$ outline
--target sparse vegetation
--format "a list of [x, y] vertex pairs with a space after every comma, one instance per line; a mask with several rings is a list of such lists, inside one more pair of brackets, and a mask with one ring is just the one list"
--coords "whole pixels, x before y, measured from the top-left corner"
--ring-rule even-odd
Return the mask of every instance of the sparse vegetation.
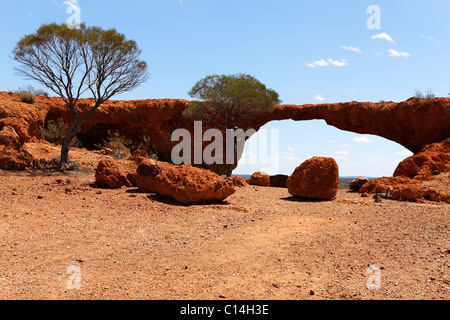
[[150, 139], [148, 136], [144, 135], [143, 138], [143, 140], [137, 149], [142, 149], [146, 152], [149, 157], [153, 159], [158, 160], [158, 156], [153, 146], [150, 141]]
[[113, 150], [113, 157], [116, 159], [122, 159], [128, 156], [137, 148], [132, 146], [134, 145], [133, 140], [123, 136], [118, 132], [111, 133], [111, 130], [107, 130], [108, 138], [104, 143], [95, 145], [97, 148], [102, 149], [107, 148]]
[[25, 92], [31, 94], [35, 96], [49, 97], [49, 93], [41, 89], [36, 89], [32, 86], [28, 86], [25, 88], [19, 87], [19, 89], [12, 91], [13, 93], [20, 94]]
[[24, 91], [19, 93], [19, 98], [21, 102], [29, 104], [35, 104], [35, 97], [33, 94]]
[[379, 104], [380, 107], [385, 107], [386, 106], [386, 102], [384, 100], [380, 100], [378, 104]]
[[[47, 126], [42, 129], [42, 134], [46, 140], [57, 145], [62, 145], [67, 133], [68, 126], [62, 118], [57, 121], [52, 120], [48, 121]], [[81, 147], [82, 143], [75, 136], [71, 142], [71, 147]]]
[[415, 98], [416, 102], [419, 102], [424, 100], [429, 101], [433, 101], [436, 97], [433, 91], [432, 90], [428, 90], [425, 95], [421, 90], [416, 90], [415, 93]]

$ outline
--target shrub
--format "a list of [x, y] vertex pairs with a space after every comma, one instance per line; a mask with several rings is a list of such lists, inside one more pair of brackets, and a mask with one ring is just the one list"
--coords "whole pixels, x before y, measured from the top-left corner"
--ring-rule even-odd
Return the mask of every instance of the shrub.
[[[45, 139], [48, 141], [57, 145], [62, 145], [63, 142], [68, 130], [68, 126], [62, 118], [57, 121], [52, 120], [48, 121], [47, 126], [43, 128], [42, 132]], [[70, 147], [81, 147], [82, 143], [75, 137], [72, 141]]]
[[425, 97], [422, 91], [420, 90], [416, 90], [415, 93], [415, 98], [416, 102], [418, 102], [424, 99]]
[[112, 135], [111, 130], [107, 130], [108, 136], [107, 140], [101, 144], [97, 144], [94, 146], [100, 149], [108, 148], [113, 151], [113, 157], [116, 159], [122, 159], [131, 154], [131, 150], [133, 149], [133, 140], [120, 135], [116, 130]]
[[35, 96], [33, 94], [24, 91], [24, 92], [19, 93], [19, 98], [21, 102], [29, 104], [34, 104], [35, 102]]
[[420, 90], [416, 90], [415, 93], [415, 98], [416, 102], [419, 102], [423, 100], [432, 101], [436, 98], [436, 97], [433, 91], [432, 90], [428, 90], [426, 94], [426, 95]]
[[27, 86], [26, 88], [19, 87], [19, 89], [14, 91], [13, 92], [13, 93], [20, 94], [24, 92], [29, 93], [35, 96], [49, 97], [49, 93], [41, 89], [35, 89], [35, 88], [31, 86]]
[[426, 99], [430, 101], [434, 100], [436, 97], [433, 91], [432, 90], [428, 90], [425, 98]]

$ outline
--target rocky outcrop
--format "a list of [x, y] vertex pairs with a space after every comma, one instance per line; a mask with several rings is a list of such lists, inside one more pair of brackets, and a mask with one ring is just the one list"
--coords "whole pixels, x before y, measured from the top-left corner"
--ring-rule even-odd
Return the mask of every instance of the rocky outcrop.
[[[331, 104], [307, 105], [277, 105], [274, 112], [264, 114], [245, 120], [245, 125], [257, 130], [270, 121], [291, 119], [296, 121], [322, 119], [331, 125], [340, 129], [357, 133], [377, 135], [396, 142], [416, 153], [429, 144], [440, 142], [450, 137], [450, 99], [438, 98], [432, 101], [417, 101], [413, 99], [398, 103], [390, 102], [383, 104], [364, 102], [354, 102]], [[93, 117], [88, 120], [77, 136], [88, 150], [105, 139], [108, 130], [116, 131], [134, 140], [138, 141], [145, 136], [157, 153], [160, 160], [170, 162], [172, 149], [179, 143], [170, 139], [174, 130], [184, 128], [193, 133], [193, 121], [183, 117], [182, 112], [189, 105], [189, 101], [183, 100], [164, 99], [160, 100], [112, 101], [105, 103]], [[0, 130], [5, 126], [12, 126], [18, 134], [22, 143], [27, 142], [34, 138], [41, 138], [41, 127], [50, 120], [57, 120], [61, 118], [68, 122], [72, 119], [71, 113], [67, 111], [61, 99], [37, 97], [35, 106], [18, 102], [18, 95], [2, 92], [0, 96]], [[202, 166], [219, 174], [226, 174], [226, 165], [207, 165]], [[92, 99], [80, 100], [81, 115], [85, 114], [93, 103]], [[203, 131], [210, 128], [204, 125]]]
[[121, 166], [118, 162], [112, 159], [105, 159], [100, 161], [96, 170], [95, 175], [95, 184], [99, 186], [106, 186], [115, 189], [121, 188], [122, 186], [131, 187], [131, 183], [127, 180], [127, 175]]
[[381, 193], [386, 198], [390, 199], [417, 202], [421, 202], [425, 200], [446, 202], [450, 204], [450, 191], [448, 187], [450, 184], [450, 138], [439, 143], [435, 143], [425, 147], [413, 156], [406, 159], [400, 163], [394, 173], [394, 177], [386, 177], [374, 180], [367, 183], [360, 189], [360, 193], [365, 194], [376, 194]]
[[315, 157], [306, 161], [297, 168], [287, 181], [288, 190], [291, 195], [304, 198], [323, 200], [334, 200], [337, 194], [339, 186], [339, 169], [337, 163], [333, 158], [319, 157]]
[[355, 192], [359, 192], [362, 187], [368, 182], [369, 182], [369, 179], [364, 177], [361, 177], [357, 178], [350, 183], [349, 186], [350, 191]]
[[430, 201], [450, 203], [450, 191], [448, 187], [450, 184], [450, 172], [432, 177], [426, 181], [402, 176], [398, 177], [386, 177], [374, 180], [367, 183], [362, 187], [360, 191], [363, 195], [372, 194], [377, 194], [386, 199], [415, 202], [422, 202], [426, 200]]
[[33, 165], [33, 157], [30, 153], [20, 142], [20, 138], [13, 127], [7, 126], [0, 131], [0, 169], [5, 170], [22, 170]]
[[250, 185], [256, 186], [269, 187], [270, 185], [270, 178], [268, 174], [263, 172], [255, 172], [246, 182]]
[[146, 159], [139, 165], [135, 179], [136, 185], [142, 192], [151, 193], [156, 193], [161, 196], [173, 199], [184, 204], [190, 204], [202, 202], [221, 201], [232, 195], [235, 191], [232, 181], [225, 179], [210, 171], [197, 168], [187, 165], [177, 166], [150, 159]]
[[394, 173], [394, 177], [404, 176], [421, 180], [428, 180], [433, 176], [443, 173], [450, 172], [450, 138], [444, 141], [427, 146], [418, 153], [406, 159], [400, 163]]

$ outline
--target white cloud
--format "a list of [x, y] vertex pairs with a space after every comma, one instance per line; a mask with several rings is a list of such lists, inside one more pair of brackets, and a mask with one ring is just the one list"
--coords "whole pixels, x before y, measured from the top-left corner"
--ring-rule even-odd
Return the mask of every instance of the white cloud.
[[325, 97], [324, 99], [320, 94], [315, 94], [313, 98], [318, 101], [325, 101]]
[[389, 52], [390, 56], [393, 57], [407, 57], [405, 58], [411, 57], [411, 54], [407, 52], [399, 52], [393, 49], [390, 49]]
[[338, 151], [334, 153], [336, 156], [349, 156], [350, 154], [349, 152], [344, 150], [345, 151]]
[[328, 142], [326, 143], [337, 144], [338, 142], [339, 141], [332, 140], [330, 139], [325, 140]]
[[320, 60], [315, 61], [312, 63], [308, 63], [307, 65], [312, 68], [319, 67], [328, 66], [329, 64], [329, 63], [322, 59]]
[[395, 43], [395, 41], [386, 33], [385, 32], [372, 36], [372, 40], [379, 39], [383, 39], [391, 43]]
[[413, 153], [408, 150], [401, 150], [403, 151], [399, 151], [394, 154], [394, 155], [399, 157], [403, 157], [405, 158], [413, 155]]
[[433, 41], [439, 43], [447, 43], [447, 41], [442, 39], [435, 38], [434, 36], [429, 36], [421, 35], [421, 38], [424, 39]]
[[328, 62], [333, 65], [339, 67], [349, 66], [348, 65], [348, 64], [345, 59], [343, 59], [340, 61], [336, 60], [328, 59]]
[[331, 65], [338, 67], [341, 67], [348, 66], [348, 64], [346, 60], [344, 59], [338, 60], [334, 60], [330, 58], [326, 61], [323, 59], [314, 61], [313, 63], [307, 63], [307, 66], [311, 68], [319, 67], [323, 67]]
[[371, 143], [373, 142], [366, 137], [364, 136], [360, 136], [359, 137], [355, 137], [351, 140], [354, 142], [359, 143]]
[[352, 52], [362, 53], [362, 52], [358, 47], [344, 46], [342, 45], [339, 47], [345, 50], [354, 51]]

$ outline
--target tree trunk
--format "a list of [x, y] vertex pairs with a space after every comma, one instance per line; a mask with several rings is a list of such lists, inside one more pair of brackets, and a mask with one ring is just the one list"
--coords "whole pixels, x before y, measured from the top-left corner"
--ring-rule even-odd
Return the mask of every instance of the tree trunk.
[[68, 130], [68, 131], [63, 141], [61, 151], [59, 168], [61, 171], [65, 171], [68, 167], [70, 162], [69, 159], [69, 152], [71, 144], [76, 135], [76, 134], [80, 128], [79, 124], [78, 123], [78, 119], [75, 119]]

